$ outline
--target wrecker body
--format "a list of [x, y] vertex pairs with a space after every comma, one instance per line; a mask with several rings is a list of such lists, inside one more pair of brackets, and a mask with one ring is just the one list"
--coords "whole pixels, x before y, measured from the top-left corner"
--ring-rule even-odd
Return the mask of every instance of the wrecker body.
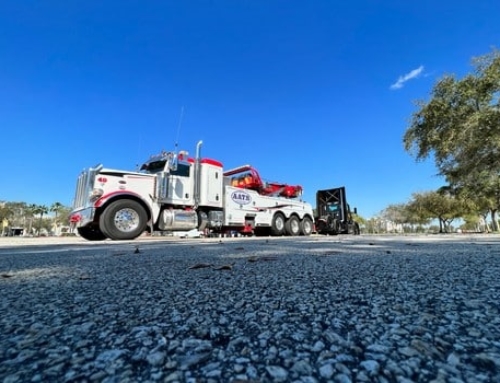
[[348, 203], [347, 203], [345, 187], [339, 187], [337, 188], [318, 190], [316, 193], [315, 231], [319, 234], [328, 234], [332, 235], [341, 234], [360, 234], [360, 229], [359, 225], [353, 218], [352, 213], [356, 214], [356, 209], [352, 212]]
[[197, 230], [205, 235], [235, 233], [246, 235], [310, 235], [314, 228], [313, 207], [301, 199], [302, 187], [285, 184], [263, 182], [258, 172], [248, 164], [225, 172], [221, 162], [200, 156], [201, 140], [196, 147], [196, 158], [189, 157], [187, 151], [165, 152], [153, 156], [141, 166], [140, 171], [128, 171], [106, 168], [100, 165], [84, 170], [78, 178], [70, 223], [83, 238], [90, 240], [128, 240], [136, 238], [146, 232], [177, 232]]

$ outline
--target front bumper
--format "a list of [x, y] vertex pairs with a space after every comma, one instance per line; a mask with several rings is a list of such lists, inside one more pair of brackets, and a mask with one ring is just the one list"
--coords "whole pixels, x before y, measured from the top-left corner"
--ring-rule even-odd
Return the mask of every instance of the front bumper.
[[82, 209], [73, 211], [70, 215], [69, 220], [71, 226], [75, 228], [85, 227], [86, 226], [94, 221], [95, 213], [96, 208], [90, 207]]

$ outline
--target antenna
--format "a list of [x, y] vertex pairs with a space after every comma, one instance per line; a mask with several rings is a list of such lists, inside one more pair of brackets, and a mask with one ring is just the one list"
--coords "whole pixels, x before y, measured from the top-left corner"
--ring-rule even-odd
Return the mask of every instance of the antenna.
[[178, 143], [179, 135], [182, 124], [184, 112], [184, 106], [182, 106], [181, 109], [179, 121], [178, 125], [176, 138], [175, 145], [175, 152], [177, 151], [178, 147]]

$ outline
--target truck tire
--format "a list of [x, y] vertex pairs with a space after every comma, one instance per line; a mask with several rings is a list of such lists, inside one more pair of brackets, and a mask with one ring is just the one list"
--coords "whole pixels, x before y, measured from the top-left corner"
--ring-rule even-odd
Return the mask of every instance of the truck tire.
[[110, 205], [106, 207], [99, 220], [101, 231], [111, 239], [114, 240], [128, 240], [135, 239], [145, 231], [147, 224], [147, 215], [142, 205], [137, 202], [132, 200], [122, 199], [111, 203]]
[[82, 227], [77, 229], [79, 235], [83, 238], [90, 241], [101, 241], [106, 239], [107, 237], [96, 227], [92, 227], [88, 226], [86, 227]]
[[304, 217], [300, 223], [300, 235], [309, 236], [312, 234], [313, 230], [313, 221], [308, 217]]
[[300, 222], [297, 216], [292, 216], [286, 221], [285, 226], [285, 233], [288, 235], [292, 236], [296, 236], [300, 235], [301, 231]]
[[358, 223], [354, 223], [354, 233], [352, 234], [356, 235], [360, 235], [360, 228]]
[[271, 234], [274, 236], [280, 236], [284, 234], [285, 232], [285, 218], [283, 214], [278, 212], [274, 214], [271, 225]]

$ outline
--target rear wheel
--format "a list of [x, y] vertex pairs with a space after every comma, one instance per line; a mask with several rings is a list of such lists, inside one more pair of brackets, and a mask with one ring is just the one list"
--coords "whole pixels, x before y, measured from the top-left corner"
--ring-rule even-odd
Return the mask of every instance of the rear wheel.
[[271, 225], [271, 234], [275, 236], [280, 236], [284, 234], [285, 232], [285, 218], [282, 213], [275, 213]]
[[301, 232], [300, 223], [299, 219], [295, 216], [292, 216], [286, 221], [285, 226], [285, 231], [287, 235], [296, 236], [300, 235]]
[[97, 227], [82, 227], [77, 229], [79, 235], [83, 238], [90, 241], [100, 241], [106, 239], [107, 237]]
[[131, 200], [117, 200], [109, 205], [100, 216], [99, 224], [103, 233], [113, 240], [127, 240], [134, 239], [140, 235], [145, 231], [147, 224], [147, 215], [145, 209], [138, 202]]
[[312, 234], [313, 230], [313, 224], [312, 220], [308, 217], [304, 217], [302, 221], [300, 223], [300, 234], [305, 236], [309, 236]]

